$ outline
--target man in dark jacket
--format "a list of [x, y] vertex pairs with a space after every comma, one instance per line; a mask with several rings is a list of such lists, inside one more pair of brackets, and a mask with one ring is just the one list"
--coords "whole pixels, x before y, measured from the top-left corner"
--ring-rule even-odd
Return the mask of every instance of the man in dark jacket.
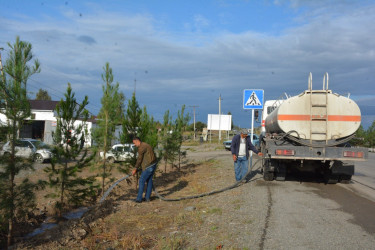
[[135, 201], [138, 203], [141, 203], [144, 190], [145, 184], [147, 184], [145, 199], [146, 201], [150, 201], [150, 198], [153, 184], [152, 179], [157, 165], [157, 161], [153, 150], [151, 146], [146, 143], [141, 141], [139, 137], [133, 137], [133, 143], [138, 149], [138, 154], [137, 161], [135, 167], [132, 172], [132, 175], [139, 171], [142, 171], [139, 181], [139, 188], [137, 198]]
[[234, 163], [235, 175], [236, 181], [238, 181], [242, 179], [247, 174], [248, 170], [249, 149], [250, 150], [251, 150], [255, 153], [260, 156], [264, 155], [263, 154], [257, 150], [255, 146], [251, 143], [250, 137], [248, 136], [247, 131], [248, 130], [245, 129], [241, 130], [240, 134], [234, 136], [232, 140], [231, 146], [231, 150]]

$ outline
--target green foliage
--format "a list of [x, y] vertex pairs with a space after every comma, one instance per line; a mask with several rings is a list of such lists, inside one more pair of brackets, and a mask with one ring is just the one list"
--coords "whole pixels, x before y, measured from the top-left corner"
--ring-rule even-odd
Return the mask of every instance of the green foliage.
[[375, 147], [375, 122], [374, 120], [372, 124], [368, 129], [366, 134], [366, 140], [368, 147], [373, 148]]
[[366, 131], [363, 129], [362, 124], [356, 132], [356, 136], [355, 138], [351, 140], [350, 144], [354, 146], [360, 146], [364, 144], [366, 135]]
[[138, 136], [142, 139], [140, 140], [147, 142], [153, 148], [157, 147], [158, 141], [158, 132], [156, 124], [153, 117], [149, 117], [151, 116], [147, 113], [147, 109], [145, 105], [144, 107], [140, 118], [140, 127]]
[[60, 218], [64, 209], [67, 205], [72, 205], [77, 206], [82, 204], [90, 199], [93, 199], [96, 194], [97, 186], [94, 182], [96, 177], [92, 176], [85, 178], [79, 176], [80, 172], [90, 165], [95, 155], [95, 154], [88, 155], [88, 149], [83, 147], [88, 133], [86, 126], [86, 122], [88, 118], [88, 112], [85, 108], [88, 103], [87, 95], [81, 104], [77, 103], [75, 96], [69, 83], [65, 96], [65, 100], [61, 100], [56, 107], [57, 119], [57, 124], [56, 131], [53, 136], [56, 146], [53, 152], [53, 157], [51, 161], [51, 166], [46, 168], [45, 171], [48, 175], [48, 182], [49, 186], [55, 189], [55, 192], [46, 196], [51, 197], [55, 197], [59, 198], [56, 204], [56, 208]]
[[[137, 101], [134, 93], [133, 92], [132, 99], [128, 101], [128, 104], [126, 112], [124, 118], [122, 122], [122, 126], [121, 143], [132, 143], [132, 138], [133, 136], [138, 134], [139, 130], [142, 112]], [[125, 165], [119, 167], [120, 172], [128, 173], [129, 167], [134, 167], [135, 166], [137, 157], [136, 153], [136, 149], [135, 147], [132, 157], [126, 161], [125, 160]]]
[[[201, 132], [204, 130], [202, 129], [208, 126], [204, 123], [199, 121], [197, 121], [195, 125], [196, 131], [199, 132], [197, 131]], [[187, 127], [187, 131], [194, 131], [194, 125], [193, 123], [191, 124]]]
[[39, 89], [38, 93], [36, 94], [36, 98], [34, 99], [39, 100], [51, 100], [51, 96], [49, 95], [47, 90]]
[[4, 228], [8, 235], [7, 246], [11, 244], [13, 236], [13, 224], [15, 220], [22, 220], [25, 213], [34, 208], [34, 191], [37, 186], [25, 179], [20, 183], [15, 182], [16, 176], [23, 170], [32, 169], [31, 162], [16, 157], [15, 143], [17, 139], [18, 132], [24, 120], [30, 116], [30, 105], [28, 101], [26, 85], [30, 76], [36, 73], [40, 72], [39, 63], [37, 60], [30, 64], [33, 58], [32, 47], [30, 43], [22, 41], [17, 37], [13, 45], [9, 43], [10, 51], [4, 65], [4, 74], [0, 79], [0, 113], [4, 114], [7, 118], [7, 124], [1, 130], [6, 133], [3, 137], [10, 139], [11, 150], [10, 154], [1, 158], [0, 181], [0, 214], [2, 214], [1, 222], [8, 221], [8, 226], [1, 225], [0, 228]]
[[174, 137], [177, 142], [176, 141], [177, 146], [176, 151], [177, 149], [178, 155], [179, 164], [178, 166], [180, 169], [181, 162], [181, 158], [186, 156], [186, 151], [181, 151], [181, 148], [183, 140], [183, 133], [186, 129], [187, 126], [190, 119], [190, 116], [191, 115], [183, 113], [185, 112], [185, 106], [184, 104], [179, 112], [178, 110], [177, 120], [176, 118], [175, 125], [175, 132], [176, 130]]
[[356, 132], [356, 134], [355, 138], [350, 141], [350, 144], [354, 146], [361, 146], [365, 147], [374, 148], [375, 146], [375, 122], [374, 120], [372, 124], [366, 131], [362, 126], [362, 124]]
[[104, 192], [105, 184], [105, 179], [110, 176], [111, 168], [107, 169], [106, 162], [106, 154], [111, 148], [113, 139], [116, 139], [115, 134], [116, 126], [120, 124], [122, 119], [123, 114], [125, 97], [119, 90], [119, 83], [113, 84], [113, 74], [108, 62], [107, 62], [103, 68], [104, 72], [102, 75], [102, 80], [106, 83], [102, 86], [103, 94], [101, 101], [102, 106], [97, 118], [97, 128], [93, 132], [93, 138], [97, 145], [98, 150], [104, 152], [104, 156], [102, 160], [100, 167], [102, 171], [101, 175], [102, 179], [102, 192]]
[[124, 143], [132, 143], [132, 136], [138, 134], [138, 131], [140, 124], [142, 112], [137, 101], [134, 92], [131, 99], [131, 100], [128, 101], [128, 105], [124, 119], [122, 123], [122, 129], [121, 142]]
[[[146, 107], [143, 108], [143, 111], [139, 106], [138, 101], [137, 101], [134, 93], [133, 92], [132, 99], [128, 101], [128, 104], [124, 119], [123, 118], [122, 128], [121, 143], [132, 143], [132, 137], [135, 135], [139, 137], [143, 141], [147, 143], [154, 148], [158, 145], [158, 140], [157, 127], [153, 117], [148, 114]], [[133, 157], [125, 162], [125, 166], [120, 166], [120, 171], [127, 173], [129, 166], [135, 166], [137, 157], [136, 150], [133, 153]]]

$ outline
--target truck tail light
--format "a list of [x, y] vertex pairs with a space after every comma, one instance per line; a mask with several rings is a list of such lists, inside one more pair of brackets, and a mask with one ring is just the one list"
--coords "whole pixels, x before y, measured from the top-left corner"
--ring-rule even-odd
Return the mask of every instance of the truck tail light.
[[344, 154], [344, 157], [358, 158], [362, 158], [364, 157], [364, 153], [362, 152], [348, 151], [344, 151], [343, 156]]
[[276, 155], [280, 155], [291, 156], [295, 155], [295, 151], [294, 150], [282, 149], [277, 149], [276, 151]]

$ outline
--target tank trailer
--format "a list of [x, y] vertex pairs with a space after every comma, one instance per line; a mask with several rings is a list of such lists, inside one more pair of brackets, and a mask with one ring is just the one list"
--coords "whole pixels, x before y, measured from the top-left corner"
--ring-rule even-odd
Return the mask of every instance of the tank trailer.
[[354, 136], [361, 123], [361, 114], [358, 105], [352, 100], [335, 93], [328, 89], [328, 72], [323, 76], [323, 90], [312, 90], [312, 76], [310, 72], [308, 80], [308, 89], [296, 96], [290, 97], [286, 95], [287, 99], [273, 101], [272, 106], [268, 100], [263, 107], [262, 118], [261, 149], [264, 156], [262, 163], [263, 178], [267, 181], [277, 180], [284, 181], [288, 172], [295, 171], [299, 173], [313, 172], [322, 174], [326, 183], [348, 183], [354, 173], [354, 163], [358, 161], [365, 161], [368, 157], [368, 148], [350, 147], [349, 142]]

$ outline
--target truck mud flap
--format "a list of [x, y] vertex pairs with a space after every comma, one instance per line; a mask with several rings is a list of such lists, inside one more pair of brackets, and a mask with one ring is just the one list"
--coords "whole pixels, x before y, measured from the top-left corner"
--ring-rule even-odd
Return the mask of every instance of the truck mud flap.
[[332, 167], [331, 168], [332, 174], [341, 175], [354, 175], [354, 164], [346, 163], [344, 163], [340, 161], [335, 161]]
[[275, 180], [280, 181], [285, 181], [286, 177], [286, 167], [285, 163], [280, 163], [279, 161], [279, 163], [276, 167], [275, 176]]
[[351, 178], [354, 173], [354, 165], [350, 163], [344, 163], [340, 161], [335, 161], [331, 168], [326, 170], [324, 176], [325, 182], [328, 184], [334, 184], [338, 182], [340, 182], [346, 184], [350, 183]]

